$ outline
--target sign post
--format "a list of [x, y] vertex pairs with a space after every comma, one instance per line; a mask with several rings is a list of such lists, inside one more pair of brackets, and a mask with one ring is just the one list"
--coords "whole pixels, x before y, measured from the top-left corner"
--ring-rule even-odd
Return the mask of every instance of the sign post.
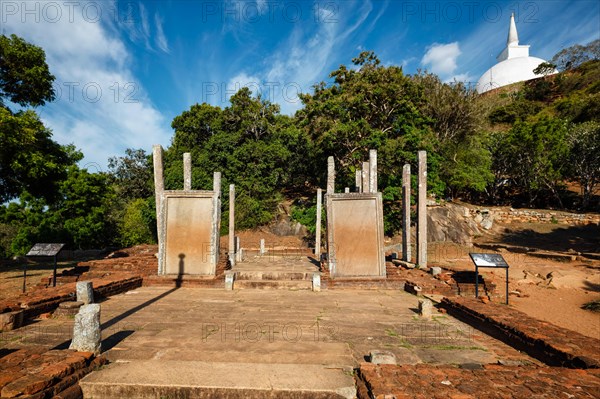
[[[53, 276], [53, 287], [57, 286], [56, 285], [57, 269], [57, 254], [61, 251], [65, 244], [63, 243], [36, 243], [25, 256], [30, 257], [53, 257], [54, 261]], [[25, 292], [26, 266], [24, 270], [23, 292]]]
[[468, 253], [475, 265], [476, 276], [475, 283], [475, 294], [478, 299], [478, 287], [479, 275], [478, 270], [481, 266], [481, 268], [504, 268], [506, 272], [506, 303], [508, 306], [509, 300], [509, 266], [502, 256], [503, 255], [498, 254], [480, 253]]

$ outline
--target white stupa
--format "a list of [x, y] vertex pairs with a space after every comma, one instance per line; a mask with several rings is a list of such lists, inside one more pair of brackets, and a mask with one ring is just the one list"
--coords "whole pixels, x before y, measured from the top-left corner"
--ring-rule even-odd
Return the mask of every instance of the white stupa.
[[511, 14], [509, 30], [506, 48], [498, 55], [497, 59], [498, 63], [485, 72], [478, 81], [476, 88], [478, 93], [481, 93], [517, 82], [529, 80], [544, 76], [535, 74], [533, 70], [546, 61], [539, 58], [529, 56], [529, 45], [519, 45], [518, 35], [514, 17], [514, 14]]

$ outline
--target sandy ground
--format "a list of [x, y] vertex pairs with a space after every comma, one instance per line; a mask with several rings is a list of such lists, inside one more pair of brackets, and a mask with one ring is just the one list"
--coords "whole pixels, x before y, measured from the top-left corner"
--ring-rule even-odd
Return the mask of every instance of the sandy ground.
[[[600, 340], [600, 314], [582, 309], [581, 305], [600, 298], [600, 260], [593, 260], [562, 262], [515, 253], [500, 249], [501, 253], [509, 265], [509, 304], [517, 309], [537, 318]], [[476, 239], [480, 243], [500, 243], [526, 247], [532, 249], [574, 254], [579, 251], [600, 252], [600, 226], [571, 227], [551, 224], [512, 224], [496, 226], [492, 232]], [[453, 244], [439, 244], [432, 247], [433, 261], [441, 265], [460, 270], [475, 270], [473, 265], [467, 252], [490, 252], [486, 250]], [[499, 293], [503, 293], [505, 278], [504, 270], [494, 271], [483, 269], [484, 276], [491, 279], [497, 284]], [[500, 294], [496, 300], [503, 301], [505, 296]]]
[[[16, 296], [22, 293], [24, 263], [12, 263], [8, 264], [0, 264], [0, 301]], [[43, 278], [50, 276], [53, 272], [53, 261], [46, 262], [30, 262], [26, 264], [26, 284], [27, 290], [31, 290], [36, 285], [40, 283]], [[72, 262], [59, 262], [57, 266], [57, 274], [63, 270], [72, 268], [76, 264]]]

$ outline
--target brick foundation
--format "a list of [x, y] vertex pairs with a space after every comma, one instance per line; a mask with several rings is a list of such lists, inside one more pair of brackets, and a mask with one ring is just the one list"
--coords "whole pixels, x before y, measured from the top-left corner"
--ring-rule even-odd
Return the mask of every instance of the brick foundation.
[[600, 340], [585, 336], [579, 333], [556, 326], [550, 323], [538, 320], [508, 306], [492, 303], [485, 304], [473, 298], [443, 298], [442, 305], [450, 314], [462, 320], [490, 335], [505, 342], [519, 350], [523, 351], [551, 366], [585, 369], [600, 369]]
[[95, 357], [91, 352], [78, 352], [71, 350], [47, 350], [41, 347], [31, 347], [12, 351], [5, 349], [0, 349], [0, 398], [17, 398], [42, 399], [46, 398], [59, 399], [78, 399], [84, 398], [77, 382], [90, 372], [107, 363], [106, 359], [101, 356]]
[[588, 371], [559, 368], [529, 366], [525, 367], [492, 365], [486, 365], [474, 370], [462, 369], [451, 366], [415, 365], [376, 365], [369, 363], [362, 363], [356, 375], [358, 399], [426, 399], [435, 398], [476, 399], [573, 398], [597, 398], [600, 393], [600, 375], [596, 369]]

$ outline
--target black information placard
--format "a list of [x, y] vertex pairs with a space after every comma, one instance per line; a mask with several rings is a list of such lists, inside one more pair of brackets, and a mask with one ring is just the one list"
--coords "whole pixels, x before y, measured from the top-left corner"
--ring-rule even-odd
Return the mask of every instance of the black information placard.
[[29, 251], [26, 256], [54, 256], [58, 254], [64, 246], [64, 243], [36, 243]]
[[507, 263], [504, 259], [501, 254], [479, 253], [470, 253], [469, 255], [477, 267], [488, 267], [507, 268], [509, 267]]
[[[63, 243], [36, 243], [25, 256], [32, 257], [54, 257], [53, 285], [56, 286], [57, 270], [57, 261], [56, 256], [62, 249], [66, 245]], [[23, 287], [23, 293], [26, 289], [26, 265], [24, 262]]]
[[468, 253], [475, 265], [476, 276], [475, 277], [475, 294], [477, 298], [478, 295], [479, 268], [502, 268], [506, 270], [506, 304], [508, 304], [509, 287], [508, 283], [509, 277], [509, 265], [500, 254], [484, 253]]

